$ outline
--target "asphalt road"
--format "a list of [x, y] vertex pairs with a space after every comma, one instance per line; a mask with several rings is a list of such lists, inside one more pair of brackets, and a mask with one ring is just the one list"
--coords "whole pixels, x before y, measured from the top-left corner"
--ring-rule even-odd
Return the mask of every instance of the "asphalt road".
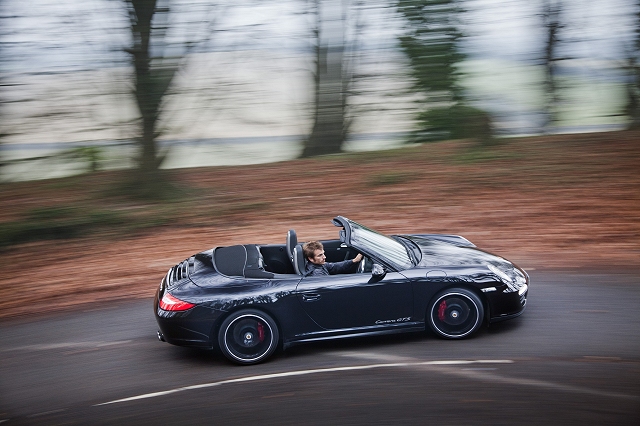
[[520, 318], [491, 326], [469, 340], [447, 341], [422, 333], [309, 344], [294, 347], [263, 364], [246, 367], [232, 366], [220, 354], [175, 347], [157, 340], [151, 300], [94, 309], [0, 323], [0, 423], [5, 424], [318, 424], [361, 425], [419, 424], [458, 425], [491, 424], [640, 425], [640, 274], [608, 274], [531, 271], [532, 282], [527, 310]]

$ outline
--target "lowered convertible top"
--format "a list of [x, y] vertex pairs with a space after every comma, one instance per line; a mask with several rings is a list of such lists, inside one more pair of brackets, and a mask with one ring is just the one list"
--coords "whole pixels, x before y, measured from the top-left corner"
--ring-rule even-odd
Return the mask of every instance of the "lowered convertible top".
[[214, 250], [213, 257], [214, 268], [224, 275], [251, 278], [264, 278], [269, 279], [273, 278], [274, 274], [264, 270], [258, 246], [254, 244], [249, 244], [245, 245], [239, 245], [224, 247], [219, 247]]

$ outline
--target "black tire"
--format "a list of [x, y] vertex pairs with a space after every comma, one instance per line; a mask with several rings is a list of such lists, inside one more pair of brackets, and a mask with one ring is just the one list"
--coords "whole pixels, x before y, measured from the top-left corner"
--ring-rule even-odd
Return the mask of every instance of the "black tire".
[[435, 297], [429, 307], [427, 314], [430, 328], [441, 337], [449, 339], [459, 339], [467, 337], [471, 335], [482, 325], [484, 314], [483, 304], [477, 295], [471, 291], [461, 288], [452, 288], [441, 292]]
[[220, 349], [227, 358], [233, 362], [244, 365], [260, 363], [273, 354], [277, 347], [279, 339], [279, 332], [275, 321], [268, 315], [261, 311], [253, 309], [245, 309], [233, 313], [225, 319], [219, 330], [218, 341]]

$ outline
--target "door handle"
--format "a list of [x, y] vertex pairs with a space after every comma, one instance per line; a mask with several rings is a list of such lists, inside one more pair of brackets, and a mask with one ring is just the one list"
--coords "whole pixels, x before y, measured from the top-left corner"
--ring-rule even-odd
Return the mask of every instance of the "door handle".
[[319, 300], [321, 296], [319, 294], [303, 293], [302, 295], [303, 301], [308, 302]]

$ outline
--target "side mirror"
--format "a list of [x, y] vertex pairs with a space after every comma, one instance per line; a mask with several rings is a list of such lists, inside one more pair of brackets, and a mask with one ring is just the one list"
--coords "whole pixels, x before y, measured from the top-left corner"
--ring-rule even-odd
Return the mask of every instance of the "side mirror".
[[381, 281], [386, 276], [387, 272], [383, 266], [379, 264], [375, 263], [372, 266], [372, 276], [368, 283], [375, 283]]

